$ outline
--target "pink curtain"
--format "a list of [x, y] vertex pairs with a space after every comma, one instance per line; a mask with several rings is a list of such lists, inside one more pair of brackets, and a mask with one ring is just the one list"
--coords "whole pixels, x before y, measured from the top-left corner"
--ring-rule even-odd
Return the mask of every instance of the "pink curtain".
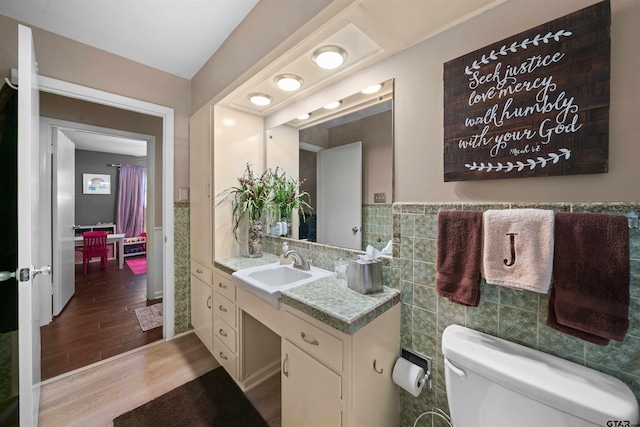
[[131, 237], [140, 236], [144, 229], [144, 210], [146, 190], [146, 168], [129, 165], [121, 165], [119, 173], [118, 207], [117, 214], [117, 233], [125, 233], [125, 237]]

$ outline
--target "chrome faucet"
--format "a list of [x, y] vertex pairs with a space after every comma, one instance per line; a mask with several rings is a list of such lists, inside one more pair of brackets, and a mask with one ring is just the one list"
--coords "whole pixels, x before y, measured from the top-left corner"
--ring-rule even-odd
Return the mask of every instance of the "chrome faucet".
[[307, 271], [311, 270], [311, 260], [304, 260], [302, 256], [295, 250], [288, 250], [284, 255], [285, 258], [287, 258], [291, 255], [293, 258], [293, 267], [300, 270]]

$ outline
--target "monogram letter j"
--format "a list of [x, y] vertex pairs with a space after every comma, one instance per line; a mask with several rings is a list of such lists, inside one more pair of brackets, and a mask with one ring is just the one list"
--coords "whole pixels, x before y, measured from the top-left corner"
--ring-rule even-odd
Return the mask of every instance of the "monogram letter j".
[[511, 260], [505, 259], [503, 261], [506, 266], [511, 266], [515, 263], [516, 259], [515, 244], [515, 237], [518, 233], [507, 233], [507, 234], [510, 238], [510, 244]]

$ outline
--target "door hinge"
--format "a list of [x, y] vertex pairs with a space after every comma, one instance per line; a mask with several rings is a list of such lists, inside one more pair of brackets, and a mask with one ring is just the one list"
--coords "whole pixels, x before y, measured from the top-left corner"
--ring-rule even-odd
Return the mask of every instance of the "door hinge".
[[344, 399], [341, 398], [340, 401], [340, 412], [344, 412]]

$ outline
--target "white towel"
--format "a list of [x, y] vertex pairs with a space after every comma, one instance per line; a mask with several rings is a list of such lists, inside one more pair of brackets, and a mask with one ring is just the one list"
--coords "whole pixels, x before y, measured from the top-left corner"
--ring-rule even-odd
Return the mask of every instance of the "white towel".
[[487, 210], [483, 216], [483, 270], [487, 283], [499, 285], [517, 289], [524, 289], [547, 294], [552, 277], [554, 222], [554, 212], [550, 210], [530, 209], [508, 209], [506, 210]]

